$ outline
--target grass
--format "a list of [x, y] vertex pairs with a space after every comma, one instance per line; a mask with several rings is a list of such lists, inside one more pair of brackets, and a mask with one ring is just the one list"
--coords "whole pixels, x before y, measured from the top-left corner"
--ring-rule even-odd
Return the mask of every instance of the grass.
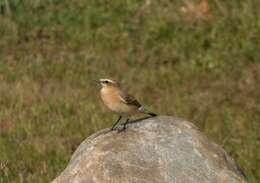
[[223, 15], [214, 1], [210, 1], [210, 10], [213, 16], [208, 22], [188, 23], [179, 10], [183, 4], [182, 0], [153, 2], [143, 1], [131, 1], [79, 0], [74, 2], [54, 0], [39, 1], [31, 0], [9, 0], [0, 2], [0, 133], [0, 162], [7, 162], [7, 166], [0, 171], [0, 182], [50, 182], [64, 169], [72, 153], [82, 141], [92, 133], [110, 126], [116, 118], [106, 111], [96, 93], [97, 89], [89, 80], [109, 76], [118, 80], [152, 110], [162, 115], [178, 116], [194, 122], [207, 136], [225, 149], [243, 169], [249, 181], [255, 183], [260, 181], [260, 51], [260, 2], [256, 0], [230, 0], [221, 4], [230, 13]]

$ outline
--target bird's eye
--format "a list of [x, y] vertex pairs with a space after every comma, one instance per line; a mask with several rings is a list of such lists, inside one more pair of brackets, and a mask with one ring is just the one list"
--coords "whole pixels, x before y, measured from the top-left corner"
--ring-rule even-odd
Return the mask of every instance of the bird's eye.
[[108, 81], [104, 81], [104, 83], [110, 83]]

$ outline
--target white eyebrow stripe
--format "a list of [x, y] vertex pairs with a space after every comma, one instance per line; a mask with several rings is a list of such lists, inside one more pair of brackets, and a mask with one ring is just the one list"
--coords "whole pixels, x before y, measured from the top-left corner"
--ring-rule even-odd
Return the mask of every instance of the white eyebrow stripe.
[[110, 82], [111, 83], [115, 83], [115, 81], [108, 79], [100, 79], [101, 82], [106, 81]]

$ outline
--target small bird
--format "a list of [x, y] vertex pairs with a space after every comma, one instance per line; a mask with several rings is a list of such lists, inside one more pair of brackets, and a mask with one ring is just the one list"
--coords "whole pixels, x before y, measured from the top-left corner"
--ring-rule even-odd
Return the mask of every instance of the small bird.
[[126, 126], [129, 121], [129, 117], [137, 113], [143, 113], [148, 114], [151, 116], [157, 116], [157, 114], [151, 112], [144, 108], [134, 97], [130, 95], [122, 89], [119, 83], [113, 80], [109, 79], [100, 79], [94, 81], [98, 83], [102, 86], [100, 93], [102, 99], [104, 103], [108, 108], [110, 110], [115, 113], [119, 115], [118, 119], [111, 128], [111, 130], [115, 130], [114, 129], [121, 119], [122, 117], [126, 117], [126, 120], [123, 125], [123, 129], [121, 130], [126, 130]]

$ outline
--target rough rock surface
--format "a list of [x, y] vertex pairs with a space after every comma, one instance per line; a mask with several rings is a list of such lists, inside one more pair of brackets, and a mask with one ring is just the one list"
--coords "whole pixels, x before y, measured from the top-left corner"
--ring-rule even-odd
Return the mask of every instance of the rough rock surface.
[[181, 119], [164, 116], [160, 117], [150, 118], [129, 124], [127, 130], [119, 133], [116, 131], [111, 132], [104, 130], [93, 135], [86, 139], [78, 148], [73, 155], [67, 167], [52, 183], [228, 183], [247, 182], [231, 158], [225, 152], [222, 148], [211, 142], [191, 123]]

